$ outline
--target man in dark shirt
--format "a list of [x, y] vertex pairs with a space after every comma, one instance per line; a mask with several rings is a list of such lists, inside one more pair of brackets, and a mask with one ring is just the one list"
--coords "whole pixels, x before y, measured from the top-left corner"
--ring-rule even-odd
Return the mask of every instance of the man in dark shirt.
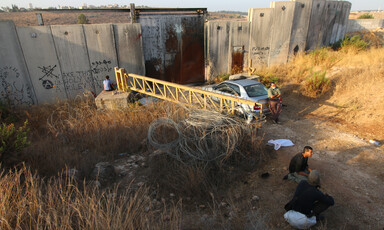
[[312, 157], [313, 153], [313, 149], [309, 146], [305, 146], [303, 152], [297, 154], [291, 159], [289, 167], [289, 174], [283, 179], [289, 179], [298, 183], [302, 180], [307, 180], [307, 178], [309, 174], [312, 170], [308, 167], [308, 158]]
[[299, 184], [296, 189], [294, 196], [290, 203], [291, 203], [290, 209], [301, 213], [305, 215], [309, 218], [315, 215], [317, 220], [324, 218], [320, 216], [320, 213], [326, 210], [330, 206], [334, 205], [334, 199], [330, 196], [321, 192], [318, 188], [320, 185], [320, 176], [318, 170], [312, 170], [308, 177], [308, 181], [303, 180]]

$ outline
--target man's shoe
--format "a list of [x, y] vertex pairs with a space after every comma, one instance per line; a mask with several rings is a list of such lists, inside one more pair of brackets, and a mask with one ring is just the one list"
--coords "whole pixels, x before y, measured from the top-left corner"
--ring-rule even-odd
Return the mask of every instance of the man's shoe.
[[283, 179], [283, 180], [287, 180], [288, 178], [288, 174], [284, 176]]

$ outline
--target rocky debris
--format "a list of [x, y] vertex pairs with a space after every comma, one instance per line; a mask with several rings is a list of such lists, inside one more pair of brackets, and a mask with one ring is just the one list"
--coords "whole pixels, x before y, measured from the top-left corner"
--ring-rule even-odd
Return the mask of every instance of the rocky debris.
[[146, 166], [145, 159], [143, 156], [137, 155], [131, 155], [131, 156], [116, 160], [113, 164], [115, 172], [119, 177], [123, 177], [127, 176], [131, 178], [133, 178], [135, 174], [135, 170], [139, 168], [141, 165], [141, 167], [145, 167]]
[[115, 180], [116, 176], [115, 170], [113, 165], [108, 162], [100, 162], [96, 164], [91, 174], [91, 178], [95, 180], [100, 182], [100, 184], [104, 186]]

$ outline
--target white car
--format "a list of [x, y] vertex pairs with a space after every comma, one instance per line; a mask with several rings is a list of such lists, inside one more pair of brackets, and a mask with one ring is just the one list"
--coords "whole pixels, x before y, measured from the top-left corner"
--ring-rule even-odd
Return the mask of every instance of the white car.
[[[225, 81], [215, 85], [206, 86], [202, 88], [204, 90], [222, 94], [229, 96], [233, 96], [238, 97], [244, 99], [251, 100], [256, 102], [262, 104], [263, 114], [269, 113], [268, 102], [268, 89], [261, 83], [255, 80], [249, 79], [240, 79], [236, 80], [231, 80]], [[238, 109], [242, 114], [247, 115], [251, 114], [255, 116], [255, 115], [259, 115], [260, 111], [260, 106], [255, 106], [252, 108], [248, 105], [244, 104], [240, 104]], [[219, 99], [214, 97], [211, 99], [219, 101]]]

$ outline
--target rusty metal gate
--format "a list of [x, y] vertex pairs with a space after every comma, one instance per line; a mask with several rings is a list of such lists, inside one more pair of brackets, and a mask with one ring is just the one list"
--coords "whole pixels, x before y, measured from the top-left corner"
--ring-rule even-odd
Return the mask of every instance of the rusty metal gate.
[[204, 31], [205, 9], [192, 12], [183, 12], [164, 15], [160, 14], [152, 15], [140, 15], [137, 22], [141, 23], [142, 29], [143, 48], [145, 61], [146, 75], [153, 78], [181, 84], [204, 82]]

